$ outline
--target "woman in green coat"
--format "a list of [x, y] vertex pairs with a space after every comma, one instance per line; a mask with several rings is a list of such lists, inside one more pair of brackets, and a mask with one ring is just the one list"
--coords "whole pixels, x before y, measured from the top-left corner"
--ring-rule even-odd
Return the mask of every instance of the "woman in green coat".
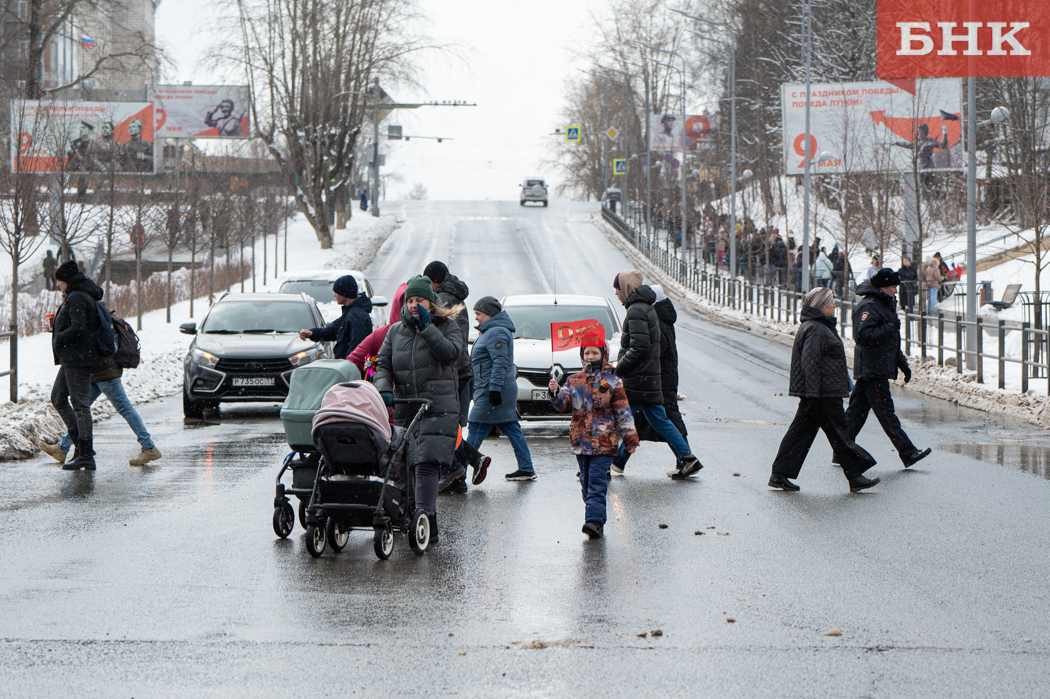
[[[426, 512], [431, 521], [432, 541], [437, 541], [436, 505], [440, 467], [451, 465], [459, 431], [459, 401], [456, 363], [465, 341], [455, 317], [465, 309], [461, 304], [446, 309], [439, 304], [428, 277], [416, 276], [409, 280], [405, 293], [406, 302], [401, 313], [401, 321], [392, 326], [379, 352], [374, 384], [389, 406], [394, 399], [421, 398], [433, 401], [412, 437], [407, 464], [414, 467], [414, 483], [416, 506]], [[407, 425], [419, 409], [419, 404], [394, 405], [394, 418], [397, 425]]]

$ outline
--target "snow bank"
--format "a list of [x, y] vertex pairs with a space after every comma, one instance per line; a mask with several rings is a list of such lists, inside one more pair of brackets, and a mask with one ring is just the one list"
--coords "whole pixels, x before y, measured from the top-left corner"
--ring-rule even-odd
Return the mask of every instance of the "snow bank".
[[[66, 430], [50, 403], [50, 392], [57, 370], [53, 360], [50, 334], [44, 333], [19, 339], [19, 403], [13, 404], [8, 401], [0, 404], [0, 461], [27, 458], [39, 452], [36, 444], [41, 438], [53, 442]], [[189, 317], [189, 302], [185, 301], [172, 306], [171, 323], [167, 323], [165, 308], [143, 314], [143, 326], [139, 334], [142, 347], [142, 362], [137, 369], [125, 371], [122, 379], [128, 396], [135, 405], [178, 394], [182, 389], [182, 362], [191, 338], [179, 332], [178, 325], [195, 319]], [[320, 250], [314, 231], [301, 215], [288, 224], [288, 271], [299, 269], [340, 268], [364, 269], [369, 264], [384, 241], [399, 227], [401, 220], [393, 216], [355, 216], [345, 230], [336, 231], [332, 250]], [[115, 411], [107, 399], [100, 398], [91, 409], [96, 421], [114, 415]], [[196, 300], [196, 314], [198, 321], [207, 310], [207, 297]], [[6, 369], [7, 342], [0, 344], [0, 368]], [[7, 378], [0, 380], [0, 397], [8, 398]], [[256, 286], [259, 291], [276, 290], [276, 286]]]

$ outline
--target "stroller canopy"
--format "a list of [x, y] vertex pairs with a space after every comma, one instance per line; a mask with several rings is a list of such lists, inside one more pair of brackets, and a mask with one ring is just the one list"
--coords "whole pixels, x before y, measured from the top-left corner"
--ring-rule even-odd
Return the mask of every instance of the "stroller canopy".
[[355, 381], [331, 386], [324, 395], [320, 409], [314, 416], [312, 426], [315, 431], [321, 425], [337, 422], [352, 422], [364, 424], [382, 435], [388, 443], [391, 439], [392, 432], [387, 409], [379, 392], [373, 384], [363, 381]]

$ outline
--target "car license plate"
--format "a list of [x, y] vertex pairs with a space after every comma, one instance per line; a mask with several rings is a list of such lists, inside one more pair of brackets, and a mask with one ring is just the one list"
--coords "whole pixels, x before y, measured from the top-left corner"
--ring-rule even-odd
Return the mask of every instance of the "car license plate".
[[548, 400], [548, 390], [532, 390], [531, 394], [532, 396], [532, 400]]
[[272, 386], [276, 383], [273, 377], [236, 377], [232, 379], [232, 385], [235, 387], [258, 386]]

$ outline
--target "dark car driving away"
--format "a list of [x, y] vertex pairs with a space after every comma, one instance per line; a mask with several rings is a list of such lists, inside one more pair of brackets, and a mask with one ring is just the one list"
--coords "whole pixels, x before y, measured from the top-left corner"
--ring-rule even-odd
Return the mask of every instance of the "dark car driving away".
[[282, 402], [287, 395], [291, 372], [296, 368], [331, 355], [330, 344], [299, 340], [300, 329], [322, 326], [324, 321], [312, 298], [302, 294], [226, 294], [212, 306], [199, 329], [192, 323], [182, 324], [179, 331], [195, 336], [184, 360], [184, 416], [201, 418], [205, 409], [218, 409], [220, 402]]

